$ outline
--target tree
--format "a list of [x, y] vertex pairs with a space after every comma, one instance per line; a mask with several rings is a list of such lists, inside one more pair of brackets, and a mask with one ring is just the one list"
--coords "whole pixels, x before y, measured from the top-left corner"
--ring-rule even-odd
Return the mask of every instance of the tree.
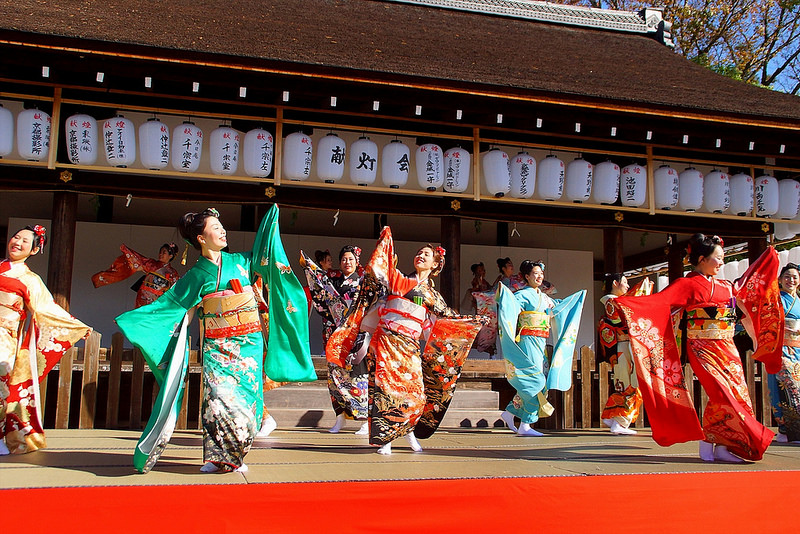
[[[800, 94], [800, 0], [662, 0], [665, 20], [672, 23], [672, 33], [676, 52], [723, 75], [793, 94]], [[568, 4], [628, 11], [638, 11], [653, 4], [637, 0], [563, 0]]]

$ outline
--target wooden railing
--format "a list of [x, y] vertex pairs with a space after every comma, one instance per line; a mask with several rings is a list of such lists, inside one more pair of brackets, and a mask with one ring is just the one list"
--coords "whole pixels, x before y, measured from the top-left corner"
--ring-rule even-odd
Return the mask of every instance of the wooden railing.
[[[138, 350], [123, 348], [123, 336], [119, 333], [113, 334], [110, 348], [101, 347], [101, 334], [93, 332], [82, 348], [71, 348], [54, 370], [50, 373], [41, 387], [44, 410], [45, 428], [75, 428], [142, 429], [149, 416], [158, 390], [152, 374]], [[600, 415], [608, 397], [610, 385], [610, 366], [606, 363], [596, 365], [594, 353], [589, 347], [583, 346], [573, 364], [573, 387], [567, 392], [551, 391], [548, 398], [557, 410], [553, 416], [541, 420], [537, 426], [545, 428], [590, 428], [600, 426]], [[491, 382], [492, 388], [500, 392], [499, 410], [503, 409], [513, 392], [503, 377], [503, 360], [468, 360], [463, 369], [461, 381], [467, 388], [469, 382]], [[769, 426], [774, 425], [770, 407], [766, 376], [763, 366], [747, 353], [743, 357], [744, 372], [757, 419]], [[201, 365], [197, 351], [191, 351], [187, 387], [176, 428], [199, 428], [199, 413], [202, 395]], [[687, 382], [694, 384], [690, 392], [700, 415], [708, 398], [688, 365], [684, 369]], [[320, 360], [317, 364], [318, 376], [325, 380], [325, 363]], [[642, 414], [634, 426], [640, 428], [647, 426], [646, 414]], [[309, 410], [322, 408], [309, 406]]]

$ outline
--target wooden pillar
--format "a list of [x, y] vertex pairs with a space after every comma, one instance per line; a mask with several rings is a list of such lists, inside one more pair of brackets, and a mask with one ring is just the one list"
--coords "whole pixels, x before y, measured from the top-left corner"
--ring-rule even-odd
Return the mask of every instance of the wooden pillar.
[[604, 271], [609, 274], [623, 272], [623, 261], [624, 257], [623, 250], [623, 229], [617, 227], [613, 228], [603, 228], [603, 235]]
[[669, 246], [668, 261], [668, 275], [670, 283], [682, 277], [683, 277], [683, 271], [684, 249], [683, 245], [677, 242], [677, 237], [675, 234], [671, 234], [673, 244]]
[[751, 266], [767, 248], [768, 245], [766, 236], [760, 238], [752, 238], [748, 239], [747, 243], [748, 251], [748, 259]]
[[446, 249], [445, 266], [440, 275], [441, 283], [441, 293], [448, 305], [455, 309], [459, 308], [460, 280], [460, 257], [461, 229], [460, 218], [453, 216], [445, 216], [441, 218], [441, 234], [442, 246]]
[[71, 291], [71, 281], [73, 269], [74, 248], [76, 227], [77, 201], [78, 197], [77, 193], [70, 191], [58, 191], [54, 193], [53, 200], [52, 218], [48, 246], [50, 251], [48, 268], [47, 285], [53, 296], [56, 303], [69, 312], [69, 302]]

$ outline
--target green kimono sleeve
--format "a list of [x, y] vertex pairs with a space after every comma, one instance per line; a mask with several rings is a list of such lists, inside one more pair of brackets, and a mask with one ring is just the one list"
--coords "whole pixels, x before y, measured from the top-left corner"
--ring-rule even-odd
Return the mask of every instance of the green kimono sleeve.
[[251, 269], [251, 279], [255, 273], [260, 275], [269, 289], [269, 325], [268, 350], [265, 359], [265, 373], [271, 379], [278, 382], [292, 381], [296, 382], [315, 381], [317, 377], [311, 360], [309, 343], [308, 304], [304, 289], [292, 270], [281, 240], [278, 221], [279, 209], [274, 204], [262, 221], [253, 246]]

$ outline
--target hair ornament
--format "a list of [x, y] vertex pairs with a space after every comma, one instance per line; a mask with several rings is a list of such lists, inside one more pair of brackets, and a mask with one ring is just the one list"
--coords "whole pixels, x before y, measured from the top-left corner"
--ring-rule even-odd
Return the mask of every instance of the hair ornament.
[[436, 252], [442, 257], [443, 257], [446, 255], [446, 251], [443, 247], [439, 246], [438, 245], [435, 249]]
[[43, 226], [37, 224], [33, 226], [33, 230], [36, 235], [40, 237], [44, 238], [46, 234], [46, 228]]
[[205, 211], [207, 211], [212, 215], [217, 218], [219, 218], [220, 215], [217, 209], [213, 208], [214, 207], [210, 207]]

